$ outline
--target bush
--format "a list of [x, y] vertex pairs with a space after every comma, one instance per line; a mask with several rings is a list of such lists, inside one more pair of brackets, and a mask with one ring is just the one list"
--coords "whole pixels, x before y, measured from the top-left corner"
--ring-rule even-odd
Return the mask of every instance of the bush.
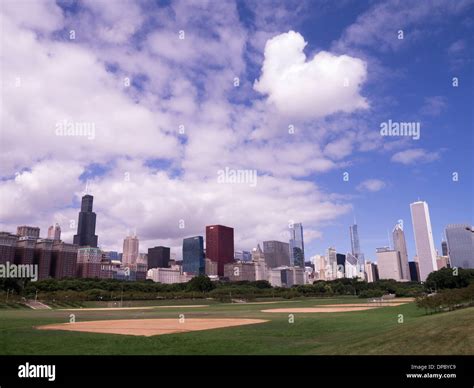
[[416, 305], [420, 308], [424, 308], [426, 312], [430, 312], [450, 311], [459, 308], [471, 306], [474, 304], [474, 284], [470, 284], [468, 287], [456, 289], [446, 289], [436, 294], [423, 296], [416, 299]]

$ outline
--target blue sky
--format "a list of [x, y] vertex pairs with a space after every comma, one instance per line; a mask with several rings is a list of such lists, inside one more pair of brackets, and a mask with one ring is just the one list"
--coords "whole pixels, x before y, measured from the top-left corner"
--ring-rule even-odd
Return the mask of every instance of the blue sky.
[[[399, 1], [207, 1], [41, 1], [33, 2], [6, 1], [2, 10], [5, 84], [0, 183], [3, 205], [0, 211], [0, 229], [14, 231], [17, 224], [37, 224], [44, 231], [57, 221], [63, 226], [63, 239], [72, 240], [79, 201], [86, 185], [95, 198], [99, 243], [104, 249], [121, 250], [122, 240], [132, 230], [137, 230], [143, 252], [152, 245], [168, 245], [179, 257], [182, 238], [204, 233], [205, 225], [220, 223], [235, 227], [236, 249], [251, 249], [264, 240], [286, 240], [290, 221], [304, 223], [307, 257], [325, 252], [329, 245], [344, 253], [350, 249], [349, 226], [357, 217], [362, 249], [367, 259], [375, 259], [375, 248], [388, 244], [387, 234], [399, 219], [404, 219], [410, 261], [415, 254], [409, 203], [421, 199], [429, 203], [436, 246], [439, 250], [443, 228], [450, 223], [473, 223], [473, 71], [474, 1], [434, 0], [407, 5]], [[386, 122], [418, 122], [421, 138], [380, 136], [380, 124]], [[258, 172], [258, 184], [216, 182], [216, 175], [225, 168]], [[85, 123], [94, 129], [90, 139], [77, 132], [66, 136], [57, 131], [63, 121], [75, 128]], [[451, 180], [454, 172], [459, 173], [459, 182]], [[349, 181], [342, 180], [345, 172], [349, 173]], [[453, 88], [453, 76], [460, 84]]]

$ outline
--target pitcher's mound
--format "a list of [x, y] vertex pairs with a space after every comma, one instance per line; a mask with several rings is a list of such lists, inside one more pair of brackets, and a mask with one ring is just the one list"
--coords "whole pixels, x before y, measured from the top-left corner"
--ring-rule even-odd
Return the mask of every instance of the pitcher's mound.
[[60, 330], [86, 332], [112, 334], [117, 334], [143, 336], [149, 336], [205, 330], [268, 322], [267, 320], [253, 319], [196, 319], [192, 318], [181, 320], [175, 319], [142, 319], [120, 320], [106, 320], [44, 325], [36, 328], [42, 330]]

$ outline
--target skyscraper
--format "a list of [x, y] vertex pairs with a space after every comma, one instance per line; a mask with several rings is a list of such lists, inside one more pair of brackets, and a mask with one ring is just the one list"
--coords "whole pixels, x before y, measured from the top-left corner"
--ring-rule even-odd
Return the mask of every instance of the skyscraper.
[[411, 213], [416, 247], [416, 252], [418, 259], [420, 281], [425, 281], [429, 274], [437, 269], [436, 258], [436, 253], [434, 245], [429, 211], [428, 204], [423, 201], [419, 201], [410, 204]]
[[60, 241], [61, 231], [61, 229], [58, 223], [56, 223], [55, 226], [51, 225], [48, 229], [48, 239], [55, 241]]
[[147, 266], [148, 270], [154, 268], [168, 268], [170, 259], [170, 247], [156, 246], [158, 247], [149, 248], [148, 251]]
[[377, 267], [378, 271], [379, 279], [393, 279], [399, 281], [404, 280], [402, 277], [402, 271], [401, 264], [400, 255], [399, 251], [395, 250], [391, 250], [387, 247], [382, 248], [377, 248], [376, 254], [377, 260]]
[[418, 261], [416, 260], [414, 261], [410, 261], [409, 263], [410, 273], [410, 277], [411, 281], [420, 281], [419, 276], [419, 268]]
[[337, 276], [337, 253], [335, 248], [330, 246], [327, 250], [325, 264], [326, 262], [325, 275], [325, 280], [334, 280]]
[[199, 275], [205, 273], [205, 266], [204, 247], [203, 236], [196, 236], [183, 239], [183, 272]]
[[209, 226], [206, 226], [206, 257], [212, 261], [218, 263], [218, 276], [224, 276], [224, 264], [230, 263], [234, 261], [234, 230], [233, 228], [221, 225], [213, 225]]
[[139, 256], [139, 238], [135, 235], [133, 236], [128, 236], [124, 239], [123, 246], [123, 251], [122, 262], [125, 267], [135, 265]]
[[394, 250], [399, 252], [400, 256], [401, 267], [402, 275], [402, 279], [410, 281], [410, 271], [408, 261], [408, 255], [407, 250], [406, 241], [402, 225], [397, 223], [393, 230], [392, 234]]
[[82, 196], [81, 211], [79, 212], [77, 233], [73, 239], [73, 244], [81, 246], [97, 247], [98, 243], [98, 237], [95, 233], [96, 221], [96, 213], [93, 212], [93, 196], [89, 195]]
[[303, 228], [301, 223], [295, 223], [291, 229], [290, 227], [290, 239], [289, 243], [290, 253], [290, 261], [291, 265], [296, 266], [303, 268], [305, 267], [304, 247], [303, 234]]
[[356, 257], [358, 261], [359, 266], [364, 266], [365, 261], [363, 253], [361, 252], [359, 236], [358, 230], [358, 226], [354, 221], [354, 224], [350, 226], [350, 235], [351, 245], [352, 255]]
[[451, 267], [474, 268], [474, 234], [470, 230], [470, 225], [466, 224], [450, 224], [446, 228], [447, 245]]
[[276, 241], [263, 241], [263, 248], [265, 260], [267, 265], [268, 269], [276, 268], [282, 266], [291, 266], [290, 259], [289, 248], [289, 244], [284, 242]]
[[255, 280], [259, 281], [260, 280], [268, 280], [267, 267], [264, 254], [259, 244], [258, 243], [257, 248], [253, 248], [252, 255], [252, 260], [255, 264], [255, 276], [256, 276]]

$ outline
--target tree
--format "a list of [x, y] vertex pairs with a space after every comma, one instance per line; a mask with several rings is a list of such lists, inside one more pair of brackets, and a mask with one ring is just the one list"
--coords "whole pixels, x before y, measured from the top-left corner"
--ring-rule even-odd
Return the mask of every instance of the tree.
[[214, 289], [216, 287], [215, 286], [207, 275], [200, 275], [191, 279], [187, 284], [186, 291], [191, 291], [208, 292]]
[[462, 288], [467, 287], [470, 283], [474, 282], [474, 270], [470, 269], [466, 269], [458, 268], [456, 273], [455, 269], [446, 268], [441, 269], [430, 273], [427, 278], [425, 282], [425, 287], [429, 290], [451, 289], [456, 288]]

